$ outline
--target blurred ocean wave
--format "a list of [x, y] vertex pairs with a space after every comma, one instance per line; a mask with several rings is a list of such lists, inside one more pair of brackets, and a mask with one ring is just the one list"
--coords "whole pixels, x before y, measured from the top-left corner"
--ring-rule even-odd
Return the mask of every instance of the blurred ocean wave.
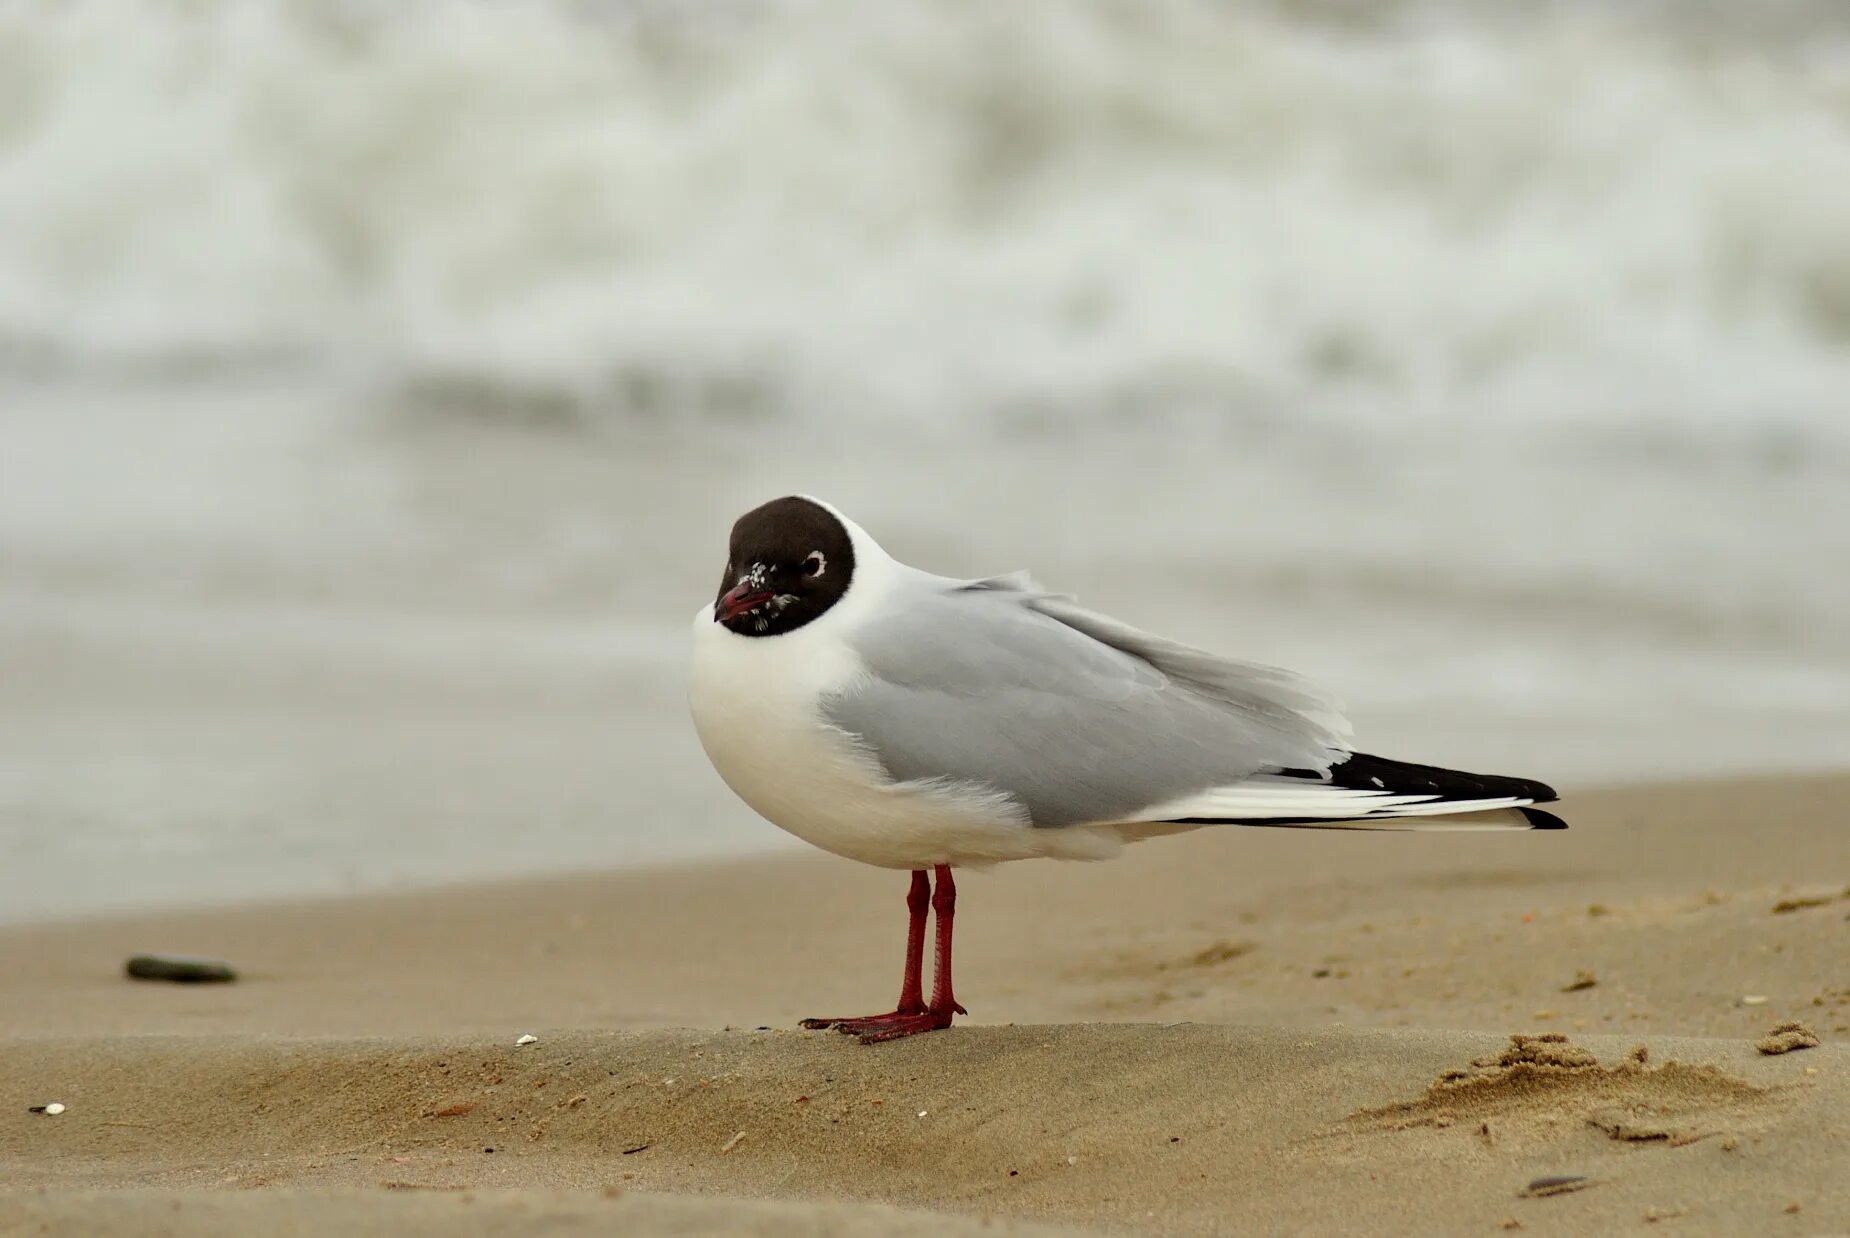
[[1274, 429], [1459, 423], [1475, 433], [1603, 434], [1774, 451], [1845, 440], [1837, 406], [1850, 378], [1850, 25], [1837, 6], [1776, 5], [1755, 26], [1730, 5], [1505, 6], [972, 3], [373, 5], [301, 0], [291, 4], [24, 4], [0, 14], [0, 373], [172, 380], [266, 371], [489, 413], [658, 423], [802, 421], [969, 429], [1254, 424]]
[[1850, 575], [1850, 326], [1850, 7], [1820, 0], [1505, 3], [817, 3], [45, 3], [0, 6], [0, 919], [191, 899], [334, 890], [721, 853], [777, 843], [713, 778], [681, 717], [687, 616], [710, 597], [725, 529], [744, 507], [792, 490], [833, 498], [906, 560], [953, 575], [1022, 568], [1123, 618], [1233, 655], [1295, 667], [1339, 689], [1372, 750], [1577, 783], [1839, 766], [1850, 747]]

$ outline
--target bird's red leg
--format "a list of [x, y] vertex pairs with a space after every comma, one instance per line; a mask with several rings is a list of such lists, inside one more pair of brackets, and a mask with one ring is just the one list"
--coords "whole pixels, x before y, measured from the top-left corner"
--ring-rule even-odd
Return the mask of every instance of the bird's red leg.
[[952, 975], [952, 945], [956, 895], [956, 888], [949, 865], [937, 865], [936, 870], [936, 888], [932, 900], [936, 921], [936, 947], [933, 995], [928, 1009], [944, 1014], [947, 1024], [951, 1014], [968, 1014], [954, 997]]
[[933, 993], [930, 1003], [922, 1012], [909, 1016], [898, 1015], [841, 1025], [841, 1030], [858, 1035], [863, 1043], [874, 1043], [950, 1027], [954, 1014], [968, 1013], [955, 999], [952, 978], [952, 944], [956, 895], [956, 888], [949, 865], [936, 865], [936, 887], [931, 899], [936, 921], [935, 970]]
[[926, 1010], [922, 988], [922, 966], [926, 919], [931, 903], [931, 889], [925, 870], [913, 870], [907, 900], [909, 923], [905, 966], [899, 1003], [890, 1014], [840, 1019], [818, 1018], [803, 1019], [801, 1026], [809, 1030], [837, 1027], [846, 1032], [861, 1032], [924, 1014]]
[[922, 985], [923, 948], [928, 908], [930, 903], [930, 885], [925, 871], [921, 869], [912, 871], [907, 900], [909, 922], [905, 966], [901, 993], [895, 1013], [920, 1013], [924, 1008]]

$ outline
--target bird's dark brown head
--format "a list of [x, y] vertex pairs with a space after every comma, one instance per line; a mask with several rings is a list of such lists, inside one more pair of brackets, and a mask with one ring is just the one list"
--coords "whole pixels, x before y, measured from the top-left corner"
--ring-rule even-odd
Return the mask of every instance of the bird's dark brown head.
[[797, 629], [819, 618], [847, 592], [855, 566], [852, 541], [845, 526], [834, 514], [811, 500], [791, 495], [765, 504], [741, 516], [732, 528], [728, 561], [714, 605], [714, 620], [736, 634], [752, 637], [777, 636]]

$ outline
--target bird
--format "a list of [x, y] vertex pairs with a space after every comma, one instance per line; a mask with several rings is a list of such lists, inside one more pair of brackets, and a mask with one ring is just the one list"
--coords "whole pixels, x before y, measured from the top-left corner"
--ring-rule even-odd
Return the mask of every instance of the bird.
[[[1293, 672], [1223, 657], [1149, 633], [1044, 590], [1026, 572], [972, 579], [944, 577], [904, 565], [833, 505], [805, 494], [766, 501], [735, 520], [717, 595], [695, 617], [687, 699], [699, 740], [720, 777], [752, 810], [797, 838], [852, 861], [909, 872], [906, 951], [900, 998], [892, 1011], [860, 1017], [804, 1019], [805, 1029], [833, 1028], [871, 1044], [947, 1028], [964, 1009], [953, 992], [952, 943], [957, 893], [952, 870], [1034, 858], [1107, 859], [1128, 843], [1222, 825], [1362, 830], [1563, 829], [1565, 821], [1535, 806], [1558, 799], [1552, 788], [1535, 780], [1477, 774], [1377, 757], [1354, 749], [1349, 724], [1333, 696]], [[928, 912], [935, 927], [933, 993], [924, 995], [922, 969]]]

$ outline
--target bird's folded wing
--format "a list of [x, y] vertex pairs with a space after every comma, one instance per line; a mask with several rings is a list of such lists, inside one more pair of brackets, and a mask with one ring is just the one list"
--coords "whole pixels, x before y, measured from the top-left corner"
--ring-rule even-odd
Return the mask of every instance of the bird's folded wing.
[[868, 672], [824, 704], [829, 721], [856, 737], [894, 780], [976, 784], [1003, 792], [1021, 804], [1035, 827], [1141, 820], [1146, 810], [1271, 769], [1324, 769], [1346, 753], [1347, 726], [1331, 698], [1289, 672], [1225, 659], [1151, 635], [1034, 588], [1025, 576], [911, 589], [849, 637]]

